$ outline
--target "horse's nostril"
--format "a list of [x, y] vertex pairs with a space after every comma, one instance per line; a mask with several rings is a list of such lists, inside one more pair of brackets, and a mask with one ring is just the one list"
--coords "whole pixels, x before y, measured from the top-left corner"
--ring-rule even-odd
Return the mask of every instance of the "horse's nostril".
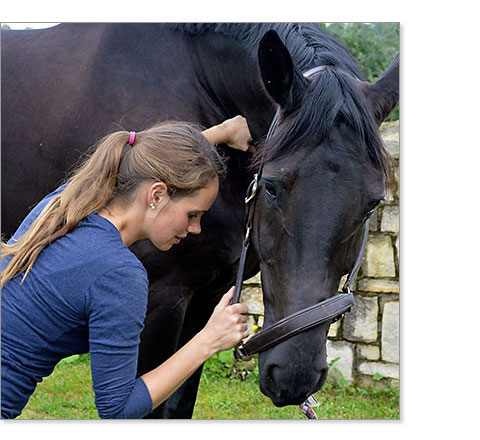
[[269, 366], [267, 370], [266, 379], [269, 383], [272, 383], [274, 380], [275, 370], [278, 369], [278, 366], [274, 364], [273, 364]]

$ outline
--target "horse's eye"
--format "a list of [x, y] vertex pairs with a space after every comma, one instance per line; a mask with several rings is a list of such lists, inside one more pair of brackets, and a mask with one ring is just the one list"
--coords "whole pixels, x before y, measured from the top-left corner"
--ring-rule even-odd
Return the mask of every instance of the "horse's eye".
[[380, 202], [384, 200], [384, 198], [380, 198], [380, 199], [374, 201], [370, 204], [369, 209], [366, 214], [364, 219], [368, 219], [374, 212]]
[[272, 183], [268, 182], [266, 182], [265, 187], [265, 192], [268, 197], [272, 199], [276, 198], [277, 194], [277, 191], [275, 187]]

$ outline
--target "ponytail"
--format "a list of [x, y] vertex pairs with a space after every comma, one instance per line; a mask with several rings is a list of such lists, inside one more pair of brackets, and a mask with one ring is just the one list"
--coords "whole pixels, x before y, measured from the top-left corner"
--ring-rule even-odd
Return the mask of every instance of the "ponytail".
[[225, 165], [215, 149], [194, 125], [181, 122], [165, 122], [150, 129], [137, 133], [134, 140], [128, 131], [119, 131], [106, 136], [98, 144], [94, 152], [89, 155], [67, 181], [67, 185], [61, 194], [51, 200], [23, 236], [11, 244], [1, 243], [2, 259], [12, 257], [7, 266], [1, 274], [1, 286], [20, 273], [25, 272], [22, 281], [30, 271], [37, 257], [46, 246], [69, 232], [83, 219], [93, 212], [107, 205], [114, 199], [129, 202], [141, 183], [161, 181], [166, 183], [171, 198], [188, 195], [206, 186], [211, 179], [224, 173]]

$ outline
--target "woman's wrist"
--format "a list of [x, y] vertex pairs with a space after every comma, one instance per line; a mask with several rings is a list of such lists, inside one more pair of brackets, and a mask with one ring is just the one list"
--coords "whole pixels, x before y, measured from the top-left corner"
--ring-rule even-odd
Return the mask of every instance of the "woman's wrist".
[[204, 359], [205, 362], [207, 360], [219, 351], [216, 348], [212, 338], [209, 335], [209, 330], [205, 328], [195, 335], [194, 339], [197, 339], [196, 344], [198, 345], [201, 355]]
[[216, 125], [209, 128], [203, 131], [202, 133], [207, 139], [211, 144], [216, 145], [227, 142], [225, 126], [221, 125], [224, 123], [217, 125]]

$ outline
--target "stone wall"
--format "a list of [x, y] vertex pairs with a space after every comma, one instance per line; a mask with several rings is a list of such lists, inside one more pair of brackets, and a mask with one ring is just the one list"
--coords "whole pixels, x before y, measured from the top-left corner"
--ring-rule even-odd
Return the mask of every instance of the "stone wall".
[[[399, 375], [399, 312], [399, 200], [399, 122], [382, 123], [381, 132], [385, 144], [393, 159], [395, 179], [394, 189], [379, 206], [371, 217], [369, 238], [362, 267], [353, 286], [356, 304], [345, 317], [331, 326], [328, 337], [327, 348], [328, 361], [333, 362], [329, 376], [330, 380], [354, 383], [366, 386], [375, 386], [387, 384], [398, 387]], [[250, 325], [254, 332], [262, 327], [263, 319], [262, 293], [259, 274], [252, 279], [245, 281], [242, 301], [246, 303], [253, 314], [250, 318]]]

